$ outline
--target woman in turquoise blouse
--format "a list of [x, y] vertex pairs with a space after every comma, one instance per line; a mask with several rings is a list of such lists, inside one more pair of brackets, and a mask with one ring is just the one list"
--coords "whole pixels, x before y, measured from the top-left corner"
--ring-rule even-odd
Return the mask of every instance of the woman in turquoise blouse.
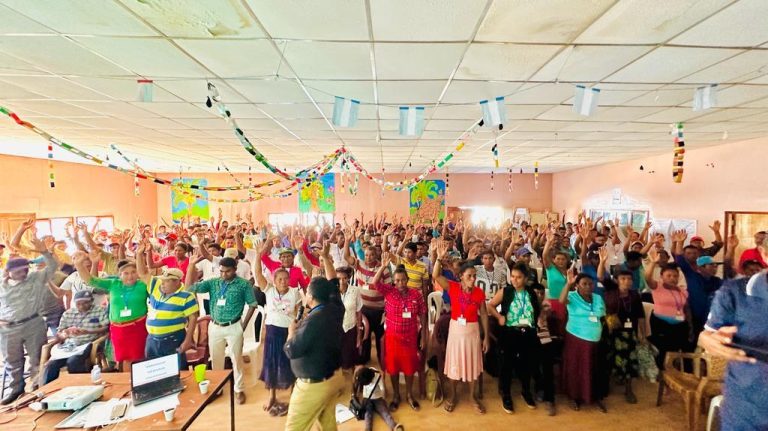
[[582, 403], [595, 403], [602, 412], [607, 412], [603, 400], [607, 394], [607, 367], [601, 365], [600, 344], [602, 333], [602, 320], [605, 316], [605, 305], [601, 296], [593, 294], [594, 282], [589, 275], [582, 273], [577, 275], [574, 270], [568, 272], [568, 281], [560, 296], [560, 301], [565, 305], [567, 312], [567, 322], [563, 354], [562, 379], [563, 388], [571, 400], [573, 410], [579, 410]]

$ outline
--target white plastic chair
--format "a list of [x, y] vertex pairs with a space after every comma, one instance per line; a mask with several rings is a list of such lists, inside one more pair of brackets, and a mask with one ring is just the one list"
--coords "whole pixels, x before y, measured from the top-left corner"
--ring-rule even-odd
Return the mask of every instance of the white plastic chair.
[[723, 395], [718, 395], [712, 399], [710, 404], [706, 429], [706, 431], [720, 430], [719, 421], [714, 420], [719, 416], [719, 412], [721, 404], [724, 398]]
[[435, 322], [442, 312], [443, 308], [443, 291], [436, 291], [428, 294], [427, 299], [428, 324], [428, 328], [429, 334], [432, 334]]
[[643, 306], [645, 315], [646, 337], [650, 336], [651, 334], [651, 330], [650, 319], [654, 309], [654, 304], [652, 303], [643, 302]]

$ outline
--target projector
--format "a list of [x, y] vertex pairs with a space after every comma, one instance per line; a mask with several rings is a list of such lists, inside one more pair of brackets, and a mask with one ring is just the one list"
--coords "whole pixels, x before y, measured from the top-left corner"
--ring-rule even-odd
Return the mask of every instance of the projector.
[[93, 385], [91, 386], [73, 386], [64, 388], [41, 401], [43, 409], [55, 411], [60, 410], [79, 410], [85, 407], [92, 402], [101, 398], [104, 388], [102, 385]]

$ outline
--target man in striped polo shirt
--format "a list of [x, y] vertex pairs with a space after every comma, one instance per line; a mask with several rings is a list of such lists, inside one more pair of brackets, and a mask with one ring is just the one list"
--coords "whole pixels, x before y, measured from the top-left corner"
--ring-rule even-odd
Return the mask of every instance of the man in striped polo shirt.
[[[384, 328], [382, 323], [382, 319], [384, 311], [384, 297], [370, 284], [381, 265], [377, 259], [378, 253], [371, 244], [364, 249], [364, 259], [361, 261], [352, 256], [348, 246], [344, 250], [343, 255], [348, 264], [355, 269], [355, 282], [360, 287], [363, 306], [361, 311], [368, 321], [370, 326], [370, 332], [375, 335], [375, 340], [377, 353], [380, 357], [381, 349], [381, 338], [384, 334]], [[371, 337], [363, 342], [361, 360], [367, 363], [370, 359], [371, 351]], [[389, 268], [385, 268], [381, 282], [391, 284], [392, 280]]]
[[182, 282], [185, 274], [178, 268], [166, 268], [161, 276], [151, 277], [143, 259], [137, 259], [137, 268], [140, 278], [146, 283], [149, 296], [148, 301], [148, 311], [146, 323], [148, 335], [145, 346], [145, 357], [149, 359], [169, 355], [180, 351], [180, 369], [186, 369], [185, 352], [193, 346], [193, 337], [199, 312], [197, 301], [194, 293], [185, 290]]

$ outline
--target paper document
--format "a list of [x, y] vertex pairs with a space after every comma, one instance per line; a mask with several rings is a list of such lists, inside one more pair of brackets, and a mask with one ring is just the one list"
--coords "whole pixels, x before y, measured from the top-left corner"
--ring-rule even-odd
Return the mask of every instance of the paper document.
[[125, 419], [123, 417], [113, 420], [111, 419], [112, 409], [119, 403], [123, 403], [126, 401], [114, 398], [106, 402], [93, 402], [88, 407], [88, 414], [83, 428], [93, 428], [116, 423]]
[[74, 347], [66, 347], [62, 344], [57, 344], [52, 347], [50, 354], [50, 360], [66, 359], [76, 355], [79, 355], [83, 353], [90, 343], [87, 343], [82, 345]]
[[137, 406], [131, 404], [126, 415], [126, 419], [133, 420], [148, 416], [155, 413], [161, 412], [165, 410], [173, 408], [179, 405], [178, 392]]
[[343, 423], [355, 418], [354, 414], [350, 410], [348, 406], [341, 404], [337, 404], [335, 410], [336, 423]]

